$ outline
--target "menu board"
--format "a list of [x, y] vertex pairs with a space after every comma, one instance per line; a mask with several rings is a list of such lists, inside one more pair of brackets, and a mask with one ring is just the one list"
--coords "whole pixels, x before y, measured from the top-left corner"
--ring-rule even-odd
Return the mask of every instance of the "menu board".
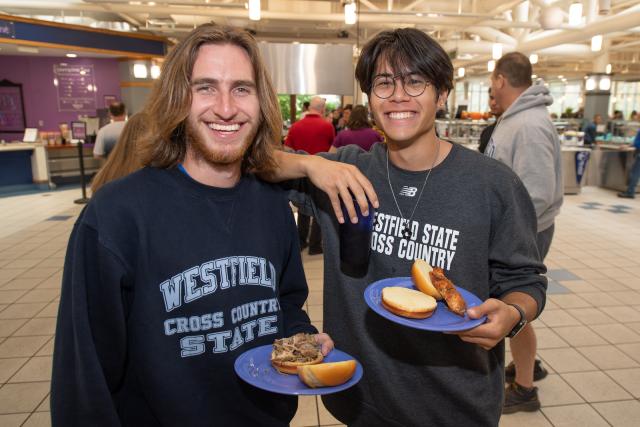
[[54, 77], [54, 84], [57, 88], [58, 108], [58, 112], [73, 111], [96, 111], [96, 89], [93, 65], [81, 65], [61, 63], [53, 65]]
[[26, 126], [22, 96], [22, 85], [13, 83], [7, 80], [0, 81], [0, 132], [8, 132], [23, 133]]

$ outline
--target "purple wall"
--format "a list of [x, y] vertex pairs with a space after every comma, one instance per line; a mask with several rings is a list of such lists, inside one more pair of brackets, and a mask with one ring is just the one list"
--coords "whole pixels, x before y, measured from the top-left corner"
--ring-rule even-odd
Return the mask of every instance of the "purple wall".
[[[59, 122], [70, 122], [78, 119], [78, 115], [95, 115], [95, 111], [59, 112], [58, 108], [57, 89], [54, 85], [53, 65], [63, 63], [72, 64], [93, 65], [95, 81], [97, 87], [96, 104], [99, 109], [104, 107], [104, 95], [114, 95], [121, 100], [118, 59], [86, 58], [38, 57], [34, 56], [0, 56], [0, 80], [6, 79], [23, 85], [23, 95], [27, 127], [34, 127], [44, 131], [57, 131]], [[22, 135], [0, 133], [0, 137], [8, 141], [14, 139], [21, 139]]]

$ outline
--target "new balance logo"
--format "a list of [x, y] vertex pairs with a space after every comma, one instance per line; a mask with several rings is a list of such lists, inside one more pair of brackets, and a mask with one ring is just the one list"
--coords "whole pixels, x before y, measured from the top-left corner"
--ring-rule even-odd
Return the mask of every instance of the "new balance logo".
[[417, 191], [417, 189], [418, 188], [414, 187], [403, 186], [399, 193], [399, 195], [403, 196], [414, 197]]

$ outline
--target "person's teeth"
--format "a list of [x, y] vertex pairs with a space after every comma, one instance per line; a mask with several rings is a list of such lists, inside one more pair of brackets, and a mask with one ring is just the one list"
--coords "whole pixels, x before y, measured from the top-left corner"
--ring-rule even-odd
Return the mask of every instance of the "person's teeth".
[[239, 130], [240, 126], [240, 125], [236, 123], [236, 124], [223, 125], [223, 124], [212, 123], [208, 125], [211, 129], [219, 131], [235, 131]]
[[411, 112], [392, 112], [388, 114], [391, 119], [404, 119], [412, 117], [415, 114]]

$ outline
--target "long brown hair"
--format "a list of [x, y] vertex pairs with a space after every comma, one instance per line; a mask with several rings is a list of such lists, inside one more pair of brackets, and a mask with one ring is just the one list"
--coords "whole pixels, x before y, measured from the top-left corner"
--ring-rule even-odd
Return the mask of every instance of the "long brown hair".
[[141, 168], [143, 165], [140, 159], [139, 150], [139, 144], [147, 129], [148, 117], [142, 112], [134, 115], [128, 119], [119, 137], [115, 146], [109, 155], [106, 162], [93, 179], [91, 183], [91, 189], [94, 195], [100, 187], [109, 182], [127, 175]]
[[149, 120], [150, 131], [143, 148], [143, 163], [154, 167], [167, 168], [174, 167], [184, 159], [188, 142], [186, 136], [186, 121], [189, 114], [191, 102], [191, 79], [193, 67], [200, 47], [205, 44], [232, 44], [246, 50], [252, 64], [260, 106], [260, 119], [256, 135], [242, 162], [242, 172], [271, 172], [276, 166], [272, 151], [281, 141], [282, 119], [276, 94], [254, 38], [247, 31], [208, 23], [196, 28], [168, 54], [163, 66], [160, 78], [156, 81], [146, 107]]

